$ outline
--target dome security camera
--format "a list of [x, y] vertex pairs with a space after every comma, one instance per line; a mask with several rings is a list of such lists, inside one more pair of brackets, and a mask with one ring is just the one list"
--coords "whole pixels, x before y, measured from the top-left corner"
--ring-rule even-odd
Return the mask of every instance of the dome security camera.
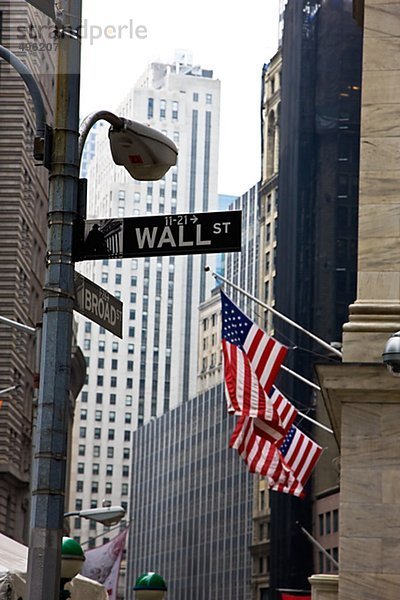
[[386, 344], [383, 354], [383, 361], [386, 365], [389, 371], [393, 376], [400, 377], [400, 331], [398, 331], [389, 338]]

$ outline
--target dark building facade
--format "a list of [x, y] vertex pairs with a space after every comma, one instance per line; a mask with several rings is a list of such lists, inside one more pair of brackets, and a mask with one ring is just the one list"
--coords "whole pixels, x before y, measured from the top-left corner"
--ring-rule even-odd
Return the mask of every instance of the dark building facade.
[[[282, 75], [280, 131], [279, 208], [277, 239], [275, 306], [280, 311], [329, 342], [341, 340], [342, 324], [347, 321], [347, 308], [356, 297], [358, 172], [359, 164], [359, 129], [362, 33], [352, 17], [352, 3], [348, 0], [305, 1], [289, 0], [285, 12], [282, 51]], [[271, 548], [270, 597], [274, 600], [279, 598], [278, 588], [307, 589], [307, 579], [319, 566], [313, 564], [313, 547], [296, 525], [297, 520], [312, 532], [312, 503], [314, 499], [310, 488], [307, 499], [300, 500], [271, 492]], [[275, 320], [275, 336], [294, 349], [290, 353], [287, 366], [309, 378], [313, 379], [313, 364], [318, 360], [329, 360], [333, 357], [317, 358], [325, 353], [304, 335]], [[282, 375], [278, 385], [297, 404], [311, 410], [311, 415], [321, 418], [314, 393], [302, 383]], [[323, 484], [336, 492], [337, 473], [332, 466], [332, 460], [338, 453], [333, 437], [319, 439], [319, 431], [311, 434], [324, 446], [329, 446], [318, 467], [325, 469]], [[307, 430], [304, 421], [300, 428]]]
[[131, 518], [127, 563], [126, 597], [131, 597], [135, 580], [142, 572], [153, 571], [160, 573], [167, 583], [169, 596], [175, 600], [251, 600], [251, 561], [250, 552], [253, 505], [253, 478], [235, 452], [227, 447], [236, 420], [227, 414], [222, 384], [214, 387], [134, 432], [132, 473]]

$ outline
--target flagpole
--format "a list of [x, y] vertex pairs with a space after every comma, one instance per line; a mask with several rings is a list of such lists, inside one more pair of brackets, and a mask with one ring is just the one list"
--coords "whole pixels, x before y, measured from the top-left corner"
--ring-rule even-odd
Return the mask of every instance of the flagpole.
[[[272, 307], [261, 301], [235, 284], [234, 284], [219, 274], [211, 271], [211, 275], [216, 279], [219, 279], [228, 285], [232, 287], [255, 302], [281, 319], [307, 335], [326, 349], [335, 354], [342, 359], [342, 353], [327, 342], [323, 340], [311, 332], [307, 330], [300, 325], [278, 311]], [[206, 272], [210, 271], [210, 267], [205, 265], [204, 269]]]
[[290, 369], [284, 365], [281, 365], [281, 369], [285, 370], [287, 372], [318, 391], [321, 392], [321, 388], [319, 386], [307, 379]]
[[300, 522], [297, 521], [296, 523], [299, 527], [301, 530], [311, 542], [311, 543], [319, 549], [332, 563], [338, 570], [339, 568], [339, 564], [333, 557], [306, 529], [302, 526]]
[[304, 413], [298, 412], [298, 416], [300, 416], [305, 419], [309, 421], [315, 425], [323, 429], [332, 434], [334, 433], [333, 430], [313, 419]]

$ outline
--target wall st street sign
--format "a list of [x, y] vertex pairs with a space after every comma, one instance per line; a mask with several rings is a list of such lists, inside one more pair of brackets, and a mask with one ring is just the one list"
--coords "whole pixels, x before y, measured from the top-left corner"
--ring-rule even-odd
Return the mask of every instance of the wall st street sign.
[[81, 232], [81, 240], [78, 240], [76, 260], [81, 260], [191, 254], [202, 254], [222, 252], [241, 251], [241, 211], [224, 211], [222, 212], [196, 213], [134, 217], [119, 219], [87, 220]]
[[74, 309], [114, 334], [122, 339], [122, 313], [123, 303], [98, 285], [76, 272], [74, 273], [75, 284], [75, 298]]

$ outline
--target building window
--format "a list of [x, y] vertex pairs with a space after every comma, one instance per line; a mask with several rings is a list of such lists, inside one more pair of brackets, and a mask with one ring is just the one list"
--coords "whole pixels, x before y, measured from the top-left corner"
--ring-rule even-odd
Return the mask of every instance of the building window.
[[126, 424], [130, 424], [132, 421], [132, 413], [128, 412], [130, 413], [125, 413], [125, 422]]
[[78, 448], [78, 455], [81, 456], [85, 456], [85, 445], [79, 445]]
[[105, 493], [107, 494], [111, 494], [112, 492], [112, 482], [106, 482], [105, 487]]
[[81, 409], [80, 412], [80, 419], [83, 420], [87, 420], [87, 410], [85, 409]]
[[104, 379], [102, 375], [98, 375], [97, 378], [97, 385], [99, 386], [103, 386], [103, 381]]
[[128, 495], [128, 483], [123, 483], [121, 487], [121, 495]]
[[101, 428], [97, 428], [99, 427], [95, 428], [94, 429], [94, 439], [101, 439]]
[[107, 449], [107, 458], [113, 458], [114, 456], [114, 447], [110, 447], [110, 445]]
[[81, 402], [83, 403], [87, 403], [88, 401], [88, 392], [85, 391], [81, 393]]
[[100, 453], [101, 449], [100, 446], [96, 445], [93, 448], [93, 457], [97, 458], [100, 457]]
[[123, 465], [122, 470], [122, 476], [124, 477], [128, 477], [129, 475], [129, 466], [125, 465]]
[[86, 463], [78, 463], [77, 466], [77, 473], [80, 474], [84, 474], [85, 464]]
[[212, 95], [211, 93], [207, 93], [206, 96], [206, 104], [212, 104]]
[[105, 284], [108, 283], [108, 273], [104, 272], [101, 275], [101, 283]]
[[127, 363], [127, 370], [129, 371], [133, 371], [133, 368], [134, 364], [132, 360], [128, 360]]
[[117, 370], [118, 368], [118, 359], [112, 359], [111, 362], [111, 369], [113, 370]]
[[97, 475], [99, 475], [99, 463], [93, 463], [92, 466], [92, 474], [96, 476]]
[[162, 99], [160, 101], [160, 119], [165, 119], [166, 117], [166, 100]]
[[92, 326], [91, 322], [86, 321], [85, 324], [84, 329], [85, 333], [90, 333], [91, 331], [91, 326]]
[[75, 502], [75, 510], [79, 511], [82, 510], [83, 504], [83, 503], [82, 499], [76, 499]]
[[89, 339], [84, 339], [84, 350], [90, 350], [91, 344], [91, 340]]
[[132, 303], [136, 303], [136, 301], [137, 297], [136, 292], [131, 292], [130, 295], [130, 302]]
[[128, 448], [124, 448], [123, 451], [123, 459], [129, 459], [130, 457], [130, 449]]
[[124, 441], [130, 441], [131, 434], [130, 430], [125, 430], [124, 433]]
[[148, 98], [147, 119], [152, 119], [154, 115], [154, 99], [152, 98]]
[[327, 512], [325, 516], [325, 530], [327, 535], [329, 535], [331, 532], [331, 513], [329, 512]]
[[[115, 276], [115, 284], [117, 285], [121, 284], [122, 280], [122, 275], [119, 273], [118, 272]], [[117, 215], [120, 216], [124, 216], [122, 215]]]
[[339, 528], [339, 524], [338, 511], [336, 508], [334, 511], [333, 509], [333, 532], [337, 532]]
[[109, 401], [110, 405], [115, 405], [116, 403], [116, 394], [110, 394]]
[[131, 326], [130, 328], [129, 326], [128, 332], [128, 336], [131, 337], [135, 337], [135, 327]]
[[193, 95], [193, 100], [194, 102], [198, 102], [199, 98], [199, 94], [196, 92], [194, 92]]
[[129, 312], [129, 319], [131, 320], [135, 320], [136, 316], [136, 310], [132, 309]]
[[118, 342], [112, 342], [112, 352], [114, 353], [118, 352], [118, 348], [119, 348]]
[[126, 388], [131, 389], [133, 388], [133, 379], [131, 378], [127, 378], [126, 383]]
[[113, 429], [109, 429], [108, 432], [108, 440], [114, 440], [115, 436], [115, 430]]
[[132, 406], [132, 395], [126, 395], [125, 400], [125, 405], [128, 406]]
[[97, 481], [93, 481], [91, 484], [91, 492], [94, 493], [98, 493], [98, 483]]
[[113, 387], [117, 387], [117, 377], [115, 376], [111, 376], [110, 382], [110, 386]]
[[99, 392], [97, 393], [96, 394], [96, 404], [102, 404], [103, 400], [103, 394]]
[[80, 427], [79, 432], [79, 437], [82, 438], [86, 438], [86, 427]]
[[115, 422], [116, 418], [116, 412], [114, 411], [110, 411], [109, 414], [109, 422]]
[[128, 354], [134, 354], [134, 344], [130, 343], [128, 345]]
[[135, 286], [136, 288], [137, 284], [137, 277], [135, 276], [131, 276], [131, 286]]
[[104, 367], [104, 358], [98, 358], [98, 367], [99, 369], [103, 369]]
[[106, 476], [112, 476], [113, 474], [113, 465], [109, 464], [107, 465], [106, 466]]
[[82, 480], [78, 480], [76, 483], [76, 492], [83, 492], [84, 486], [84, 482]]
[[104, 352], [105, 350], [105, 342], [104, 340], [100, 340], [98, 343], [98, 348], [99, 352]]
[[179, 106], [178, 101], [173, 101], [172, 104], [172, 118], [173, 120], [177, 120], [178, 118], [178, 108]]

